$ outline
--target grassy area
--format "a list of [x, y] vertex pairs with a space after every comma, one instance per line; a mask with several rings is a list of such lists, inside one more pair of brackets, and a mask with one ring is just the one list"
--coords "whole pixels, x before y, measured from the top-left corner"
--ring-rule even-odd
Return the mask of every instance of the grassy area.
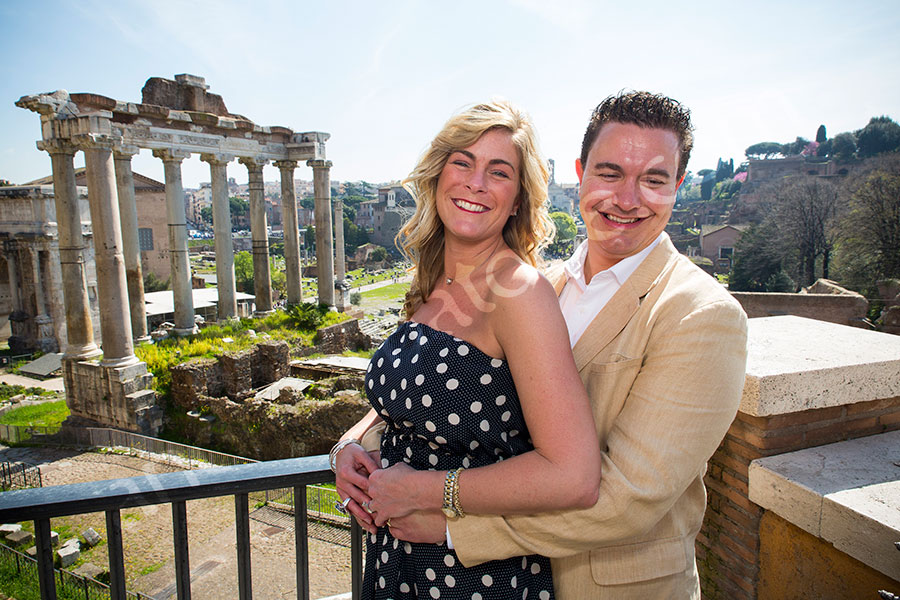
[[403, 299], [410, 287], [410, 283], [397, 283], [366, 291], [361, 292], [363, 298], [371, 300], [390, 300]]
[[0, 424], [19, 426], [40, 426], [51, 427], [60, 425], [69, 415], [69, 410], [64, 400], [56, 401], [16, 408], [9, 411], [0, 416]]

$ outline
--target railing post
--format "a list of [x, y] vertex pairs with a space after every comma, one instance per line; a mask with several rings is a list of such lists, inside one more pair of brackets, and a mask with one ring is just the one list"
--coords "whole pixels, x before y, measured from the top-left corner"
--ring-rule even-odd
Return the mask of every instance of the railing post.
[[55, 573], [50, 534], [50, 519], [39, 519], [35, 521], [35, 532], [37, 551], [37, 561], [39, 584], [41, 596], [41, 600], [56, 600], [57, 596], [56, 591]]
[[118, 509], [106, 510], [106, 517], [108, 552], [110, 579], [110, 600], [127, 600], [126, 595], [124, 563], [120, 514]]
[[238, 586], [240, 600], [251, 600], [252, 596], [251, 562], [249, 520], [249, 502], [247, 493], [235, 494], [236, 530]]
[[309, 573], [308, 550], [308, 532], [306, 486], [302, 485], [293, 487], [294, 500], [295, 542], [297, 594], [298, 600], [309, 600]]
[[352, 600], [361, 600], [363, 563], [362, 562], [362, 531], [355, 519], [351, 516], [350, 521], [351, 551], [351, 573], [355, 575], [351, 577], [351, 596]]
[[176, 582], [177, 600], [190, 600], [191, 594], [189, 559], [186, 511], [186, 501], [176, 501], [172, 503], [174, 548], [175, 560]]

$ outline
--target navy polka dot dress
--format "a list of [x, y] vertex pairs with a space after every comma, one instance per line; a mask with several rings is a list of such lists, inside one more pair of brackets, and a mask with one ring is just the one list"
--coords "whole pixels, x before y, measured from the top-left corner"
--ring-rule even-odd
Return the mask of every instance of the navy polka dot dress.
[[[383, 468], [402, 461], [417, 469], [443, 470], [480, 467], [533, 449], [507, 362], [488, 356], [469, 343], [422, 324], [409, 321], [402, 324], [375, 353], [368, 368], [365, 385], [370, 402], [386, 423], [380, 451]], [[490, 562], [465, 569], [446, 544], [413, 544], [394, 539], [386, 526], [368, 537], [362, 597], [373, 600], [430, 598], [448, 600], [553, 599], [553, 591], [549, 558], [534, 555]]]

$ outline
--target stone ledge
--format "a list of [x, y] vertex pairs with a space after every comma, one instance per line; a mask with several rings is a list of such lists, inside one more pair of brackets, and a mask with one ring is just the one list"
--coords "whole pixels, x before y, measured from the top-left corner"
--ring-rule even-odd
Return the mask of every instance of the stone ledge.
[[740, 412], [760, 417], [784, 414], [900, 396], [900, 337], [796, 316], [750, 318], [749, 323], [747, 375], [740, 406]]
[[893, 546], [900, 538], [900, 431], [886, 433], [754, 460], [749, 467], [749, 497], [751, 501], [831, 544], [837, 549], [894, 579], [900, 580], [900, 555]]

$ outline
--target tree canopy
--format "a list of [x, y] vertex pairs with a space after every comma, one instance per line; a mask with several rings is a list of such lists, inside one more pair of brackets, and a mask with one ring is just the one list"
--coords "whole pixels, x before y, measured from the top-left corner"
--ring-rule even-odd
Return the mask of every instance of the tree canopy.
[[747, 158], [766, 159], [777, 157], [783, 153], [783, 145], [776, 142], [759, 142], [761, 143], [754, 144], [745, 149], [745, 154]]
[[885, 152], [894, 152], [900, 150], [900, 125], [887, 116], [873, 117], [865, 127], [857, 133], [857, 142], [858, 154], [860, 158], [872, 157]]

